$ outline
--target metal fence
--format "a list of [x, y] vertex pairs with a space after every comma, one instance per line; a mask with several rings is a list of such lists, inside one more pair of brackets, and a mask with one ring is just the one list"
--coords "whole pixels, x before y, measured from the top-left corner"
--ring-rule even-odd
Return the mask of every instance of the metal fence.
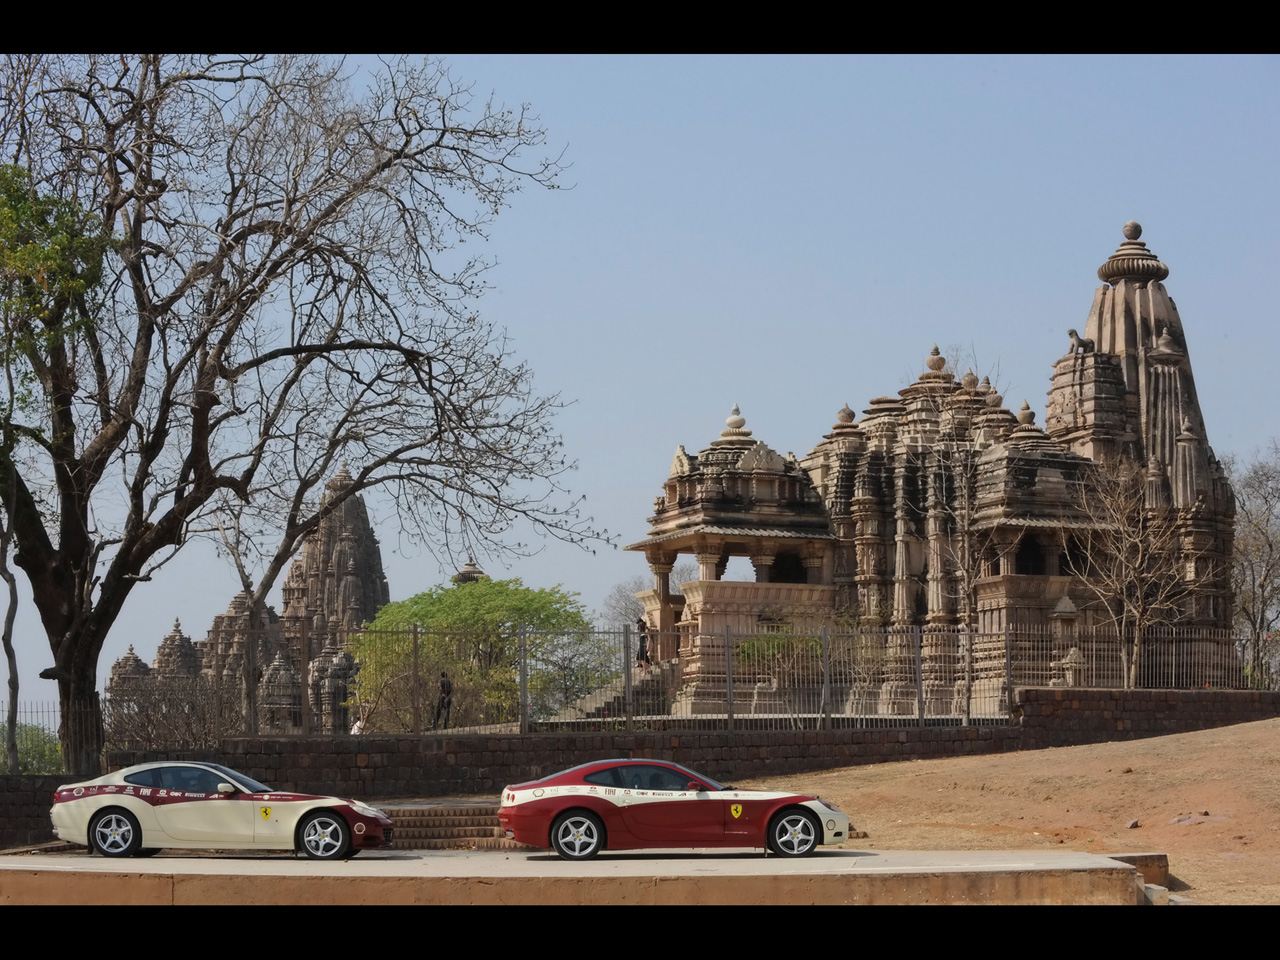
[[[638, 661], [638, 638], [628, 630], [554, 635], [526, 632], [486, 641], [422, 634], [414, 637], [416, 670], [370, 670], [382, 655], [363, 638], [364, 663], [354, 685], [352, 709], [360, 712], [362, 732], [419, 732], [446, 727], [474, 731], [540, 732], [609, 730], [726, 729], [779, 730], [1009, 722], [1012, 686], [1126, 687], [1124, 661], [1117, 637], [1100, 632], [1076, 635], [1026, 627], [990, 633], [914, 627], [841, 633], [650, 634], [646, 661]], [[1136, 688], [1237, 689], [1247, 685], [1236, 640], [1222, 631], [1149, 631], [1137, 646]], [[450, 676], [451, 697], [442, 696], [439, 675], [443, 670]], [[404, 636], [383, 641], [404, 646]], [[484, 651], [506, 651], [488, 658]]]
[[[783, 730], [1009, 723], [1011, 689], [1017, 686], [1126, 688], [1125, 661], [1117, 636], [1101, 631], [1065, 634], [1051, 629], [1020, 628], [988, 633], [917, 627], [800, 634], [765, 628], [765, 633], [745, 634], [652, 633], [642, 660], [637, 637], [630, 629], [574, 632], [433, 633], [417, 629], [345, 636], [342, 656], [330, 656], [310, 670], [265, 671], [254, 692], [258, 734], [412, 734], [443, 730], [480, 733], [693, 730]], [[107, 749], [202, 748], [247, 731], [243, 686], [215, 678], [151, 679], [112, 689], [102, 702], [101, 719]], [[1137, 645], [1136, 688], [1239, 689], [1248, 686], [1238, 642], [1225, 632], [1182, 630], [1149, 631]], [[58, 763], [59, 712], [56, 705], [22, 704], [18, 716], [29, 768]], [[99, 716], [96, 704], [80, 713]]]
[[[61, 712], [57, 703], [31, 702], [18, 701], [17, 706], [17, 725], [15, 729], [15, 737], [18, 754], [18, 768], [16, 772], [20, 774], [50, 775], [61, 773], [64, 768], [58, 731], [61, 723]], [[7, 750], [0, 746], [0, 772], [13, 772], [8, 765]], [[0, 717], [8, 717], [8, 703], [0, 700]]]

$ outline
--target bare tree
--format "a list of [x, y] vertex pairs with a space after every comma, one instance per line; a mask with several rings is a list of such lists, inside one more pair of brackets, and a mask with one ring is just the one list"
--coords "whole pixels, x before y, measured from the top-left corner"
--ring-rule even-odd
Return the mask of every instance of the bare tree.
[[106, 744], [112, 749], [199, 749], [216, 747], [223, 738], [240, 734], [239, 691], [225, 687], [213, 679], [199, 675], [192, 677], [159, 677], [123, 678], [112, 684], [105, 699], [104, 716], [104, 733]]
[[1186, 564], [1195, 559], [1179, 528], [1175, 510], [1150, 503], [1146, 489], [1147, 473], [1142, 466], [1125, 456], [1095, 463], [1074, 483], [1072, 509], [1082, 522], [1063, 530], [1065, 566], [1094, 598], [1117, 639], [1125, 688], [1136, 687], [1141, 672], [1144, 634], [1153, 624], [1169, 620], [1182, 611], [1187, 589], [1182, 574]]
[[[653, 588], [653, 578], [639, 573], [614, 585], [605, 596], [600, 616], [605, 625], [634, 624], [644, 613], [644, 606], [634, 595]], [[669, 575], [670, 588], [672, 595], [681, 595], [679, 584], [698, 579], [698, 566], [690, 561], [682, 561], [674, 565]]]
[[1235, 621], [1248, 646], [1247, 661], [1251, 685], [1266, 689], [1276, 687], [1275, 659], [1280, 655], [1280, 639], [1276, 635], [1280, 614], [1280, 442], [1273, 440], [1269, 451], [1257, 456], [1242, 470], [1235, 470], [1232, 482], [1236, 495], [1235, 539], [1232, 574]]
[[574, 543], [596, 536], [559, 483], [570, 468], [552, 424], [558, 398], [535, 393], [528, 368], [513, 358], [503, 331], [480, 318], [471, 304], [484, 287], [485, 260], [456, 253], [460, 243], [483, 238], [486, 225], [522, 185], [556, 186], [558, 161], [525, 158], [544, 146], [544, 132], [528, 112], [475, 98], [438, 63], [385, 62], [362, 90], [342, 63], [298, 57], [111, 56], [9, 58], [0, 69], [0, 98], [23, 109], [24, 122], [0, 124], [0, 151], [28, 173], [33, 198], [54, 198], [72, 242], [101, 253], [100, 276], [88, 254], [68, 266], [69, 281], [45, 290], [38, 274], [18, 278], [34, 307], [12, 317], [12, 338], [35, 399], [12, 418], [22, 449], [5, 451], [0, 480], [17, 548], [15, 563], [27, 577], [56, 663], [42, 674], [58, 681], [68, 769], [93, 773], [103, 741], [94, 683], [100, 650], [128, 595], [197, 533], [217, 529], [216, 513], [234, 514], [257, 609], [300, 542], [342, 498], [320, 499], [325, 480], [347, 461], [353, 478], [341, 497], [377, 489], [393, 504], [406, 534], [447, 555], [529, 549], [510, 540], [518, 522]]

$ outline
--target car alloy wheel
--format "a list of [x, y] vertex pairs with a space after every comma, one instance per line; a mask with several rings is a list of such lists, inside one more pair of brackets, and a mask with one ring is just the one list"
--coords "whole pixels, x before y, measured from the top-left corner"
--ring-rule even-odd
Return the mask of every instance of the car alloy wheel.
[[555, 822], [552, 828], [552, 844], [557, 853], [563, 858], [569, 860], [584, 860], [592, 858], [603, 848], [604, 836], [603, 825], [596, 815], [583, 811], [561, 815]]
[[810, 855], [818, 845], [818, 827], [811, 816], [805, 813], [793, 811], [775, 819], [771, 827], [770, 834], [771, 845], [775, 852], [785, 856], [800, 857]]
[[348, 843], [348, 834], [345, 821], [338, 815], [328, 812], [320, 812], [311, 815], [304, 820], [300, 827], [301, 846], [305, 854], [312, 859], [324, 860], [339, 859], [344, 856]]
[[109, 857], [121, 857], [132, 856], [141, 846], [141, 831], [135, 818], [124, 810], [110, 810], [99, 813], [92, 821], [89, 830], [89, 838], [93, 848], [103, 855]]

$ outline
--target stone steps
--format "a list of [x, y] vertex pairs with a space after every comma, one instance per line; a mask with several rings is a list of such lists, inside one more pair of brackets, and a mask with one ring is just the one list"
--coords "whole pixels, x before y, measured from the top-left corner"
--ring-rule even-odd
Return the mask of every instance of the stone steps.
[[498, 804], [458, 807], [396, 807], [386, 806], [382, 808], [394, 822], [396, 849], [452, 850], [491, 849], [529, 849], [523, 845], [505, 838], [497, 818]]

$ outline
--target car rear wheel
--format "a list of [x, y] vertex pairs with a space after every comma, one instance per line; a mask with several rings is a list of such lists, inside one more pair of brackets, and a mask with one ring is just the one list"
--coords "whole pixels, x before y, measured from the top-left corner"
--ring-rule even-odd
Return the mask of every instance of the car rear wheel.
[[781, 856], [800, 857], [811, 855], [819, 844], [821, 827], [810, 814], [796, 810], [786, 811], [774, 818], [770, 825], [768, 839], [770, 848]]
[[124, 857], [133, 856], [141, 847], [142, 837], [139, 825], [133, 815], [123, 810], [107, 810], [96, 814], [90, 823], [88, 840], [93, 849], [106, 857]]
[[319, 811], [308, 816], [300, 823], [299, 836], [300, 847], [308, 858], [320, 860], [331, 860], [344, 858], [350, 841], [347, 825], [340, 815], [327, 811]]
[[551, 834], [552, 846], [561, 858], [568, 860], [586, 860], [595, 856], [604, 846], [605, 837], [603, 823], [593, 814], [586, 811], [574, 811], [562, 815], [554, 822]]

